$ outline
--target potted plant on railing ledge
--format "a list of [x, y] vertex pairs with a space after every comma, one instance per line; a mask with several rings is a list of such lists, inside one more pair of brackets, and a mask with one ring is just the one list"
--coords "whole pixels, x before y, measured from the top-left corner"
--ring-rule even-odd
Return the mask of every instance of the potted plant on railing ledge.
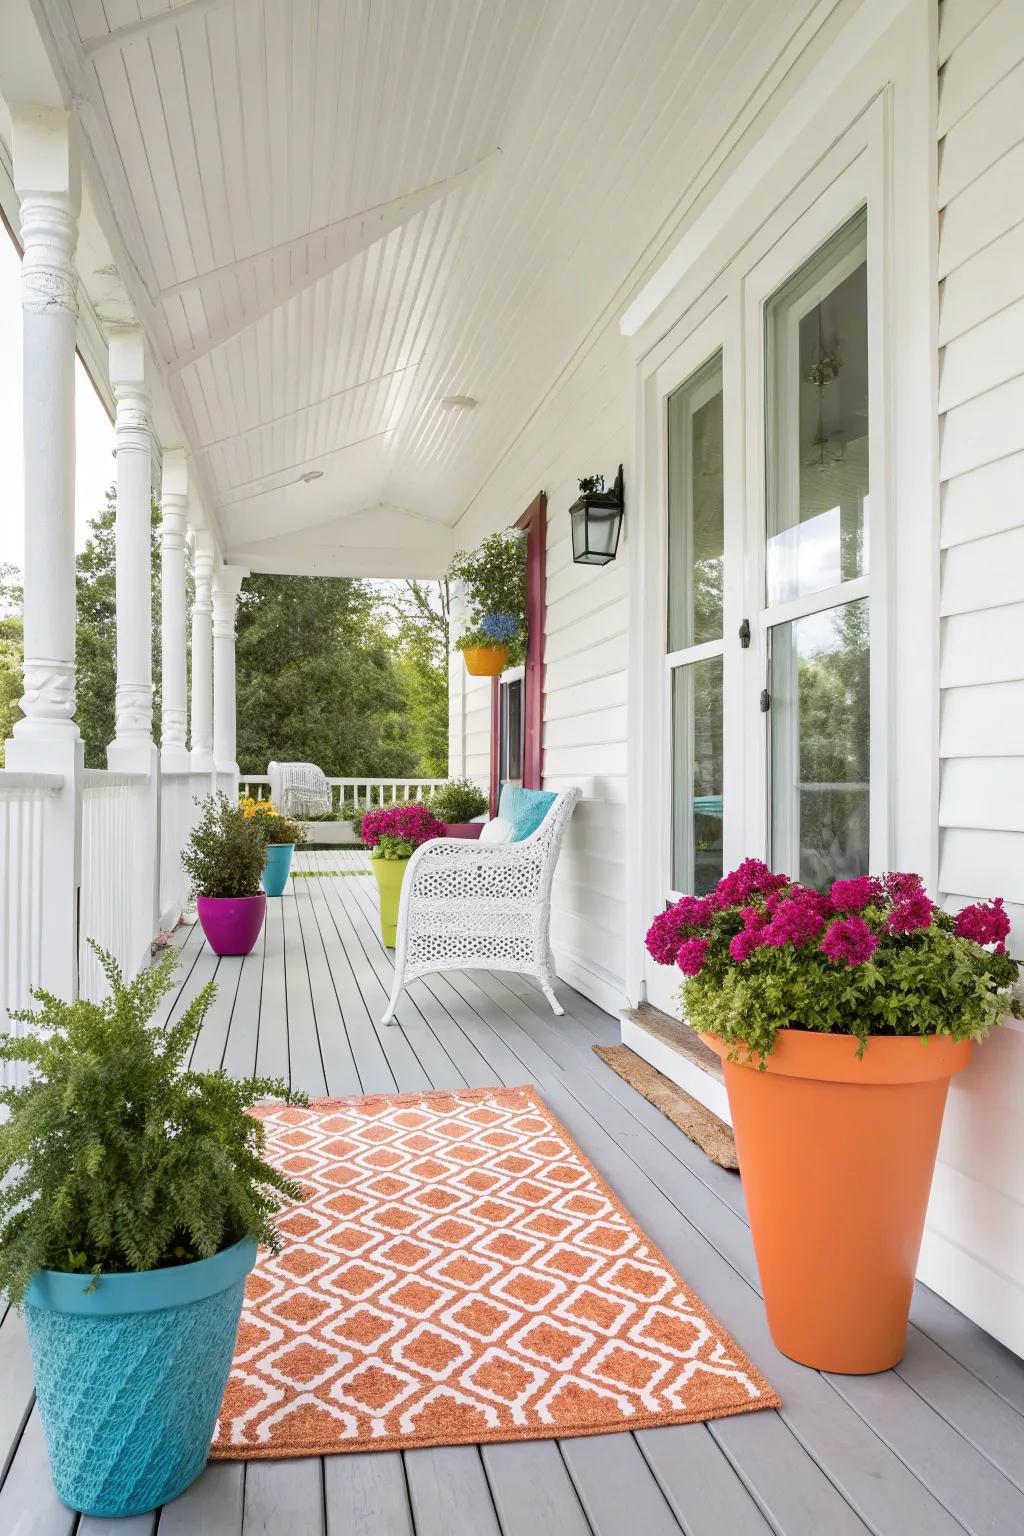
[[266, 897], [260, 883], [266, 859], [266, 839], [257, 817], [248, 817], [222, 793], [198, 801], [201, 813], [182, 854], [182, 866], [189, 879], [203, 931], [212, 949], [219, 955], [244, 955], [253, 950], [265, 917]]
[[483, 823], [473, 819], [485, 815], [489, 806], [488, 797], [478, 786], [468, 779], [450, 781], [433, 792], [428, 803], [430, 811], [444, 825], [444, 836], [471, 839], [479, 838]]
[[258, 800], [248, 795], [240, 798], [239, 805], [246, 820], [255, 820], [264, 836], [266, 852], [261, 882], [264, 893], [270, 897], [280, 897], [287, 887], [294, 851], [306, 843], [305, 832], [299, 823], [280, 814], [272, 800]]
[[0, 1061], [23, 1062], [32, 1070], [26, 1086], [0, 1089], [0, 1104], [9, 1116], [0, 1126], [0, 1294], [24, 1306], [40, 1413], [57, 1494], [68, 1507], [103, 1519], [141, 1514], [173, 1499], [198, 1476], [205, 1464], [234, 1349], [245, 1284], [260, 1244], [279, 1249], [273, 1218], [285, 1199], [301, 1198], [301, 1190], [263, 1160], [264, 1129], [246, 1110], [265, 1096], [306, 1102], [275, 1080], [234, 1081], [221, 1073], [189, 1072], [184, 1066], [215, 989], [210, 983], [166, 1031], [153, 1027], [152, 1014], [173, 983], [174, 954], [126, 985], [112, 957], [96, 949], [111, 990], [105, 1002], [66, 1002], [37, 991], [38, 1011], [12, 1015], [29, 1027], [24, 1037], [0, 1036]]
[[510, 529], [490, 536], [474, 551], [456, 555], [447, 573], [447, 580], [461, 584], [466, 604], [465, 625], [455, 643], [455, 649], [463, 654], [468, 673], [475, 676], [497, 676], [509, 666], [523, 661], [526, 624], [526, 537], [520, 530]]
[[444, 825], [422, 803], [408, 803], [369, 811], [363, 817], [360, 826], [360, 836], [363, 843], [371, 849], [371, 865], [379, 888], [381, 936], [386, 947], [395, 947], [398, 910], [402, 883], [409, 860], [417, 847], [429, 840], [446, 835]]
[[781, 1351], [804, 1364], [839, 1373], [873, 1373], [894, 1366], [903, 1353], [911, 1295], [949, 1080], [969, 1063], [973, 1043], [1017, 1006], [1011, 998], [1019, 967], [1004, 948], [1010, 924], [1000, 899], [948, 914], [933, 905], [915, 873], [837, 880], [824, 895], [748, 859], [705, 897], [685, 897], [655, 919], [646, 940], [654, 960], [681, 968], [684, 1017], [722, 1059], [740, 1166], [771, 1333]]

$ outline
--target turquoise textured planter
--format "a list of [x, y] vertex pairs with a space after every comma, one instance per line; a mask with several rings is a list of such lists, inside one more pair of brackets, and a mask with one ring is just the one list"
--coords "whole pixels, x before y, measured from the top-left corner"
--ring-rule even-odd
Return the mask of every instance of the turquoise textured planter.
[[234, 1350], [246, 1278], [256, 1259], [256, 1242], [248, 1238], [206, 1261], [136, 1274], [101, 1275], [93, 1292], [88, 1292], [89, 1277], [42, 1270], [33, 1279], [24, 1301], [39, 1406], [56, 1491], [66, 1507], [97, 1517], [116, 1518], [145, 1513], [176, 1497], [199, 1475], [205, 1465]]
[[294, 844], [272, 844], [267, 847], [265, 864], [261, 878], [263, 889], [267, 896], [278, 897], [282, 895], [287, 887], [294, 848]]

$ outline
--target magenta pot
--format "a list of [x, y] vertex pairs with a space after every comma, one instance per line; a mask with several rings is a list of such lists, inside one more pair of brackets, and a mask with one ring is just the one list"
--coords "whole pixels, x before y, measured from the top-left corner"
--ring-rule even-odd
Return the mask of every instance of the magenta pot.
[[474, 840], [479, 838], [484, 824], [480, 821], [454, 824], [444, 824], [446, 837]]
[[266, 895], [262, 892], [253, 897], [225, 898], [200, 896], [196, 899], [200, 922], [210, 947], [219, 955], [246, 955], [253, 949], [263, 924], [266, 906]]

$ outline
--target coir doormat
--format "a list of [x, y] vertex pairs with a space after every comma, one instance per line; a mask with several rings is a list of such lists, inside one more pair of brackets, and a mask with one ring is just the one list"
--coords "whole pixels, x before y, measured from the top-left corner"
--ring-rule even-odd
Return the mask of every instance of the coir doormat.
[[281, 1216], [284, 1245], [278, 1256], [264, 1254], [250, 1277], [234, 1360], [212, 1451], [217, 1458], [277, 1457], [601, 1433], [706, 1419], [778, 1405], [774, 1391], [639, 1228], [531, 1087], [342, 1099], [301, 1107], [260, 1106], [270, 1158], [307, 1188], [307, 1199]]

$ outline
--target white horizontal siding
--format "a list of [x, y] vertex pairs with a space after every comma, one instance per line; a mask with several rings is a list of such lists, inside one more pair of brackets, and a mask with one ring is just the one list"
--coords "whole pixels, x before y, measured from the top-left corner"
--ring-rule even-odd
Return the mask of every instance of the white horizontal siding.
[[[947, 547], [1020, 526], [1024, 499], [1024, 451], [1020, 451], [981, 465], [972, 471], [957, 474], [942, 483], [942, 546]], [[1020, 284], [1019, 272], [1014, 280]]]
[[1024, 832], [1024, 778], [1018, 757], [962, 757], [946, 761], [943, 774], [939, 816], [941, 826], [946, 827]]
[[[941, 752], [939, 889], [944, 906], [953, 911], [974, 900], [1002, 895], [1013, 925], [1011, 945], [1024, 956], [1024, 5], [1018, 0], [947, 0], [941, 12], [939, 109], [941, 522]], [[951, 1085], [919, 1271], [925, 1281], [1017, 1351], [1024, 1350], [1024, 1034], [1012, 1021], [975, 1050], [971, 1064]]]
[[949, 549], [944, 553], [941, 592], [941, 613], [945, 615], [1005, 606], [1019, 600], [1024, 591], [1024, 525]]
[[941, 684], [947, 688], [1018, 680], [1021, 675], [1021, 658], [1024, 654], [1024, 601], [1005, 605], [960, 613], [945, 619], [943, 628]]

